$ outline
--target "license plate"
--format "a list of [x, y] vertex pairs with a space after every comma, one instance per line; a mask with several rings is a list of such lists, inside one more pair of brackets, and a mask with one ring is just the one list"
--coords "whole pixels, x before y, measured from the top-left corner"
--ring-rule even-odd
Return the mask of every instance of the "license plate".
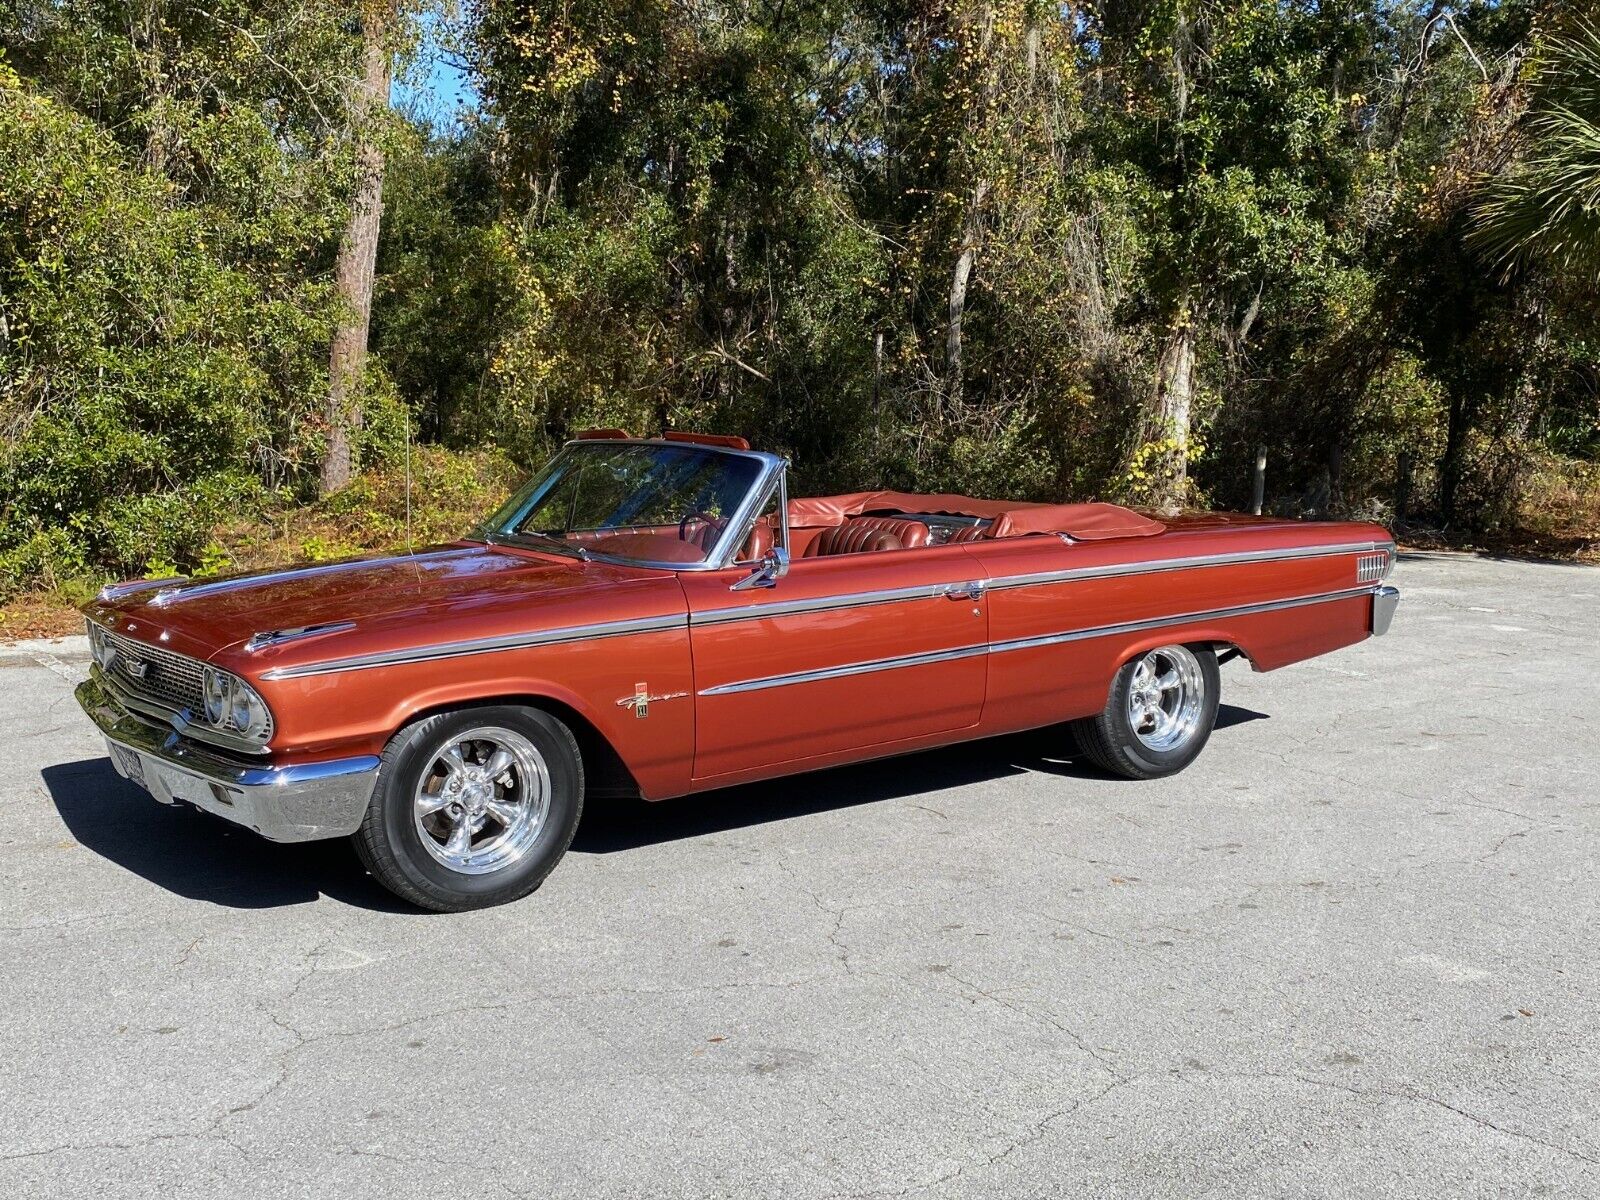
[[142, 785], [145, 783], [145, 779], [142, 759], [138, 754], [122, 746], [112, 743], [111, 748], [121, 773], [131, 780]]

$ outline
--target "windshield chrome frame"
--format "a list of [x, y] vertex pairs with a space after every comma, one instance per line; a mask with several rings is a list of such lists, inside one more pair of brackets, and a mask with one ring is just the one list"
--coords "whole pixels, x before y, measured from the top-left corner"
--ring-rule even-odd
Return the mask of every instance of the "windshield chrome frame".
[[[780, 468], [775, 474], [760, 481], [758, 489], [760, 494], [743, 523], [743, 527], [734, 541], [732, 549], [735, 553], [753, 527], [769, 500], [776, 494], [779, 506], [779, 528], [774, 530], [774, 546], [781, 546], [787, 551], [790, 547], [790, 533], [788, 515], [787, 470], [789, 463], [788, 458], [780, 458]], [[735, 560], [731, 558], [725, 565], [733, 565]]]
[[[700, 572], [721, 570], [731, 565], [738, 548], [771, 492], [775, 478], [783, 485], [788, 460], [774, 454], [664, 438], [586, 438], [569, 440], [558, 454], [546, 462], [545, 469], [562, 453], [574, 447], [638, 445], [664, 447], [680, 450], [690, 448], [727, 456], [754, 460], [762, 467], [743, 498], [728, 518], [721, 536], [702, 562], [694, 563], [652, 560], [607, 554], [591, 545], [582, 546], [589, 560], [653, 569]], [[485, 530], [478, 535], [505, 539], [513, 545], [517, 535], [503, 533], [499, 530]], [[530, 543], [525, 547], [538, 552], [540, 548]], [[782, 517], [787, 527], [787, 511]], [[543, 551], [557, 555], [561, 551]]]

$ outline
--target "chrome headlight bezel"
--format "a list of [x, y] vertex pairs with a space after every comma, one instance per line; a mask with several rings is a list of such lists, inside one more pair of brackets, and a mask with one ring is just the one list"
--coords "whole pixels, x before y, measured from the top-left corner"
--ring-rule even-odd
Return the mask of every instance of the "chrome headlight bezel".
[[233, 730], [246, 739], [253, 741], [264, 741], [271, 727], [271, 721], [264, 700], [251, 686], [240, 679], [233, 677], [228, 708], [228, 719]]
[[202, 678], [202, 715], [207, 724], [220, 728], [228, 718], [231, 705], [231, 676], [210, 666], [205, 666]]
[[202, 676], [203, 719], [206, 724], [222, 732], [234, 734], [247, 741], [263, 745], [273, 730], [271, 714], [263, 699], [253, 687], [232, 673], [207, 665]]

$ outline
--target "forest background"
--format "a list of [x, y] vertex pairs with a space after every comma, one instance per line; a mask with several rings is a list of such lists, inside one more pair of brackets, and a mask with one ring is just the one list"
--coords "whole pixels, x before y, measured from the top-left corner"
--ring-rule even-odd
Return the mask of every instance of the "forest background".
[[572, 433], [588, 426], [733, 432], [792, 458], [795, 493], [887, 487], [1047, 499], [1103, 498], [1157, 508], [1250, 506], [1257, 456], [1265, 453], [1268, 512], [1375, 516], [1414, 541], [1600, 557], [1600, 29], [1596, 4], [1512, 0], [821, 0], [489, 0], [443, 5], [403, 0], [0, 0], [0, 633], [49, 632], [107, 577], [205, 573], [452, 538]]

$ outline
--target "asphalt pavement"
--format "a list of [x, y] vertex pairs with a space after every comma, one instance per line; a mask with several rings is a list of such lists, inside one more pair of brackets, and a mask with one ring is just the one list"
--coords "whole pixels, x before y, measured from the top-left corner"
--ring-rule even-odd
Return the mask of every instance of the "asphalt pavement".
[[277, 847], [197, 812], [163, 807], [117, 777], [70, 691], [87, 667], [82, 639], [0, 648], [0, 1047], [0, 1196], [925, 1197], [1600, 1196], [1600, 575], [1595, 569], [1409, 554], [1395, 575], [1404, 596], [1390, 636], [1267, 676], [1225, 666], [1220, 727], [1194, 767], [1161, 783], [1114, 782], [1073, 761], [1054, 730], [672, 802], [592, 805], [570, 854], [538, 893], [511, 907], [450, 917], [409, 911], [372, 882], [343, 842]]

